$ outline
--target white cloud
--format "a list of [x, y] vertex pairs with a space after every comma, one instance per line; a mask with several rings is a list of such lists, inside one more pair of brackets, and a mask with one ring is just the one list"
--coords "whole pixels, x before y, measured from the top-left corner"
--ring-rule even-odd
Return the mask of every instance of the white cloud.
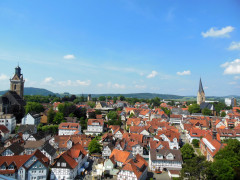
[[229, 47], [228, 49], [231, 50], [240, 50], [240, 42], [232, 42]]
[[210, 87], [204, 87], [205, 90], [209, 88]]
[[183, 76], [184, 75], [191, 75], [191, 71], [189, 70], [181, 72], [177, 72], [177, 75]]
[[1, 74], [0, 77], [0, 81], [4, 80], [8, 80], [9, 78], [7, 75], [3, 74]]
[[143, 89], [146, 88], [146, 85], [135, 85], [135, 88], [139, 89]]
[[101, 87], [106, 86], [108, 88], [123, 89], [124, 89], [127, 87], [123, 84], [114, 83], [116, 84], [114, 84], [110, 82], [106, 83], [108, 84], [100, 84], [102, 83], [98, 84], [98, 87]]
[[90, 80], [84, 81], [76, 80], [76, 83], [79, 85], [84, 86], [88, 86], [92, 83], [91, 82]]
[[235, 76], [234, 79], [236, 80], [240, 79], [240, 76]]
[[115, 85], [114, 83], [112, 87], [114, 88], [121, 89], [125, 89], [125, 85], [121, 84], [123, 85], [121, 85], [117, 83], [115, 83]]
[[75, 59], [75, 56], [71, 54], [67, 55], [66, 55], [62, 58], [70, 60], [71, 59]]
[[238, 83], [236, 82], [232, 81], [234, 82], [230, 82], [227, 84], [234, 85]]
[[230, 37], [229, 33], [233, 31], [234, 29], [234, 27], [230, 26], [226, 26], [219, 30], [215, 28], [210, 28], [210, 30], [208, 30], [208, 31], [204, 33], [204, 32], [201, 33], [204, 38], [209, 37]]
[[99, 87], [103, 87], [105, 85], [101, 83], [100, 83], [96, 85]]
[[227, 62], [221, 65], [221, 67], [225, 68], [224, 73], [225, 74], [240, 74], [240, 59], [235, 59], [235, 60], [231, 62]]
[[152, 71], [151, 74], [148, 75], [147, 78], [153, 78], [159, 73], [156, 71]]
[[59, 85], [64, 87], [69, 86], [88, 86], [92, 83], [91, 82], [90, 80], [84, 81], [78, 80], [74, 81], [68, 80], [66, 81], [59, 81], [58, 84]]
[[46, 77], [43, 82], [46, 83], [51, 83], [54, 79], [51, 77]]

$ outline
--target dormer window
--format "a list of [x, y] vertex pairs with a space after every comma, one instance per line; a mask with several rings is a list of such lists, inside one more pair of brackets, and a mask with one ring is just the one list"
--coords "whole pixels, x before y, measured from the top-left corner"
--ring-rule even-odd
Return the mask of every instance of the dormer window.
[[62, 168], [63, 167], [66, 167], [66, 163], [61, 163]]
[[158, 156], [157, 154], [157, 159], [163, 159], [163, 155], [159, 154]]

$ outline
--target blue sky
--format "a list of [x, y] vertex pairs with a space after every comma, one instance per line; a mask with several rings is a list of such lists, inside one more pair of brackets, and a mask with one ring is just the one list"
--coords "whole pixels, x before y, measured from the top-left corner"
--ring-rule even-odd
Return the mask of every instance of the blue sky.
[[236, 0], [203, 0], [199, 1], [185, 0], [177, 1], [139, 0], [95, 1], [91, 0], [87, 1], [56, 0], [48, 1], [16, 1], [2, 0], [0, 4], [0, 90], [9, 89], [9, 78], [14, 74], [14, 69], [19, 62], [26, 80], [25, 87], [45, 88], [54, 92], [67, 92], [79, 94], [84, 93], [128, 93], [147, 92], [182, 95], [196, 95], [198, 88], [199, 79], [201, 76], [206, 95], [240, 95], [240, 1]]

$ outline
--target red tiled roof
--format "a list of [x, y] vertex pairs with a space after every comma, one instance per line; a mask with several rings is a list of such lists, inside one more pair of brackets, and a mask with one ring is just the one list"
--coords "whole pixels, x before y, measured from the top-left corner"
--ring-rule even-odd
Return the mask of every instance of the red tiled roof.
[[9, 131], [7, 127], [3, 125], [0, 125], [0, 131], [4, 133], [4, 134], [9, 133]]
[[59, 126], [59, 129], [74, 130], [78, 130], [80, 125], [79, 123], [69, 123], [63, 122], [65, 123], [61, 123]]
[[93, 125], [93, 123], [99, 123], [100, 126], [103, 126], [104, 122], [104, 120], [102, 119], [88, 119], [88, 125]]
[[125, 162], [126, 162], [129, 157], [131, 153], [126, 151], [122, 151], [117, 149], [114, 149], [109, 157], [110, 158], [114, 157], [114, 160], [120, 162], [124, 163]]
[[208, 132], [205, 130], [203, 130], [195, 128], [191, 128], [189, 133], [191, 137], [200, 137], [198, 138], [205, 136], [205, 134]]

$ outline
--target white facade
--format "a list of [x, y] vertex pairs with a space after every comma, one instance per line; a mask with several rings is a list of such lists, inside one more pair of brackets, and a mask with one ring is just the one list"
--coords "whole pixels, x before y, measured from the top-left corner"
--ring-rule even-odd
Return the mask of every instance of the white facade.
[[16, 118], [11, 114], [2, 114], [4, 115], [0, 115], [0, 125], [3, 125], [7, 127], [10, 132], [13, 132], [15, 130], [16, 124]]
[[157, 157], [157, 160], [153, 160], [151, 159], [151, 155], [149, 152], [149, 167], [151, 171], [161, 170], [162, 171], [165, 167], [167, 170], [172, 169], [180, 169], [178, 170], [182, 169], [182, 162], [180, 161], [173, 161], [174, 157], [171, 157], [171, 155], [167, 155], [170, 156], [165, 158], [167, 159], [163, 159], [162, 155], [161, 157]]
[[135, 172], [130, 171], [122, 170], [118, 173], [117, 180], [143, 180], [147, 179], [147, 167], [139, 178], [137, 178], [137, 176], [133, 173]]
[[173, 141], [170, 141], [168, 137], [163, 134], [161, 136], [163, 140], [168, 142], [169, 144], [169, 148], [172, 149], [179, 149], [179, 144], [177, 138], [173, 138]]
[[103, 125], [101, 126], [100, 124], [94, 123], [92, 125], [88, 125], [86, 134], [88, 135], [89, 134], [98, 134], [103, 133]]
[[138, 154], [142, 156], [143, 156], [143, 147], [138, 144], [132, 147], [132, 154], [135, 156]]
[[38, 125], [40, 122], [41, 118], [40, 114], [39, 116], [34, 117], [29, 113], [22, 118], [22, 122], [21, 123], [25, 125], [25, 124]]
[[114, 134], [114, 136], [115, 138], [122, 139], [123, 134], [122, 134], [120, 130], [118, 131]]
[[232, 106], [233, 108], [234, 104], [234, 98], [225, 98], [225, 104], [228, 106]]
[[111, 155], [112, 151], [108, 146], [103, 146], [102, 155], [104, 158], [107, 158]]
[[[59, 129], [59, 131], [58, 131], [58, 135], [72, 135], [77, 131], [81, 132], [81, 128], [79, 128], [79, 130], [73, 130], [73, 129]], [[80, 134], [79, 132], [78, 134]], [[79, 130], [80, 130], [80, 131]]]
[[57, 166], [60, 168], [54, 168], [50, 169], [52, 170], [50, 178], [52, 180], [57, 180], [74, 179], [78, 174], [82, 173], [80, 171], [81, 168], [87, 160], [88, 156], [86, 155], [83, 159], [81, 154], [78, 158], [74, 159], [78, 164], [74, 169], [70, 169], [66, 168], [66, 163], [64, 162], [57, 162]]

